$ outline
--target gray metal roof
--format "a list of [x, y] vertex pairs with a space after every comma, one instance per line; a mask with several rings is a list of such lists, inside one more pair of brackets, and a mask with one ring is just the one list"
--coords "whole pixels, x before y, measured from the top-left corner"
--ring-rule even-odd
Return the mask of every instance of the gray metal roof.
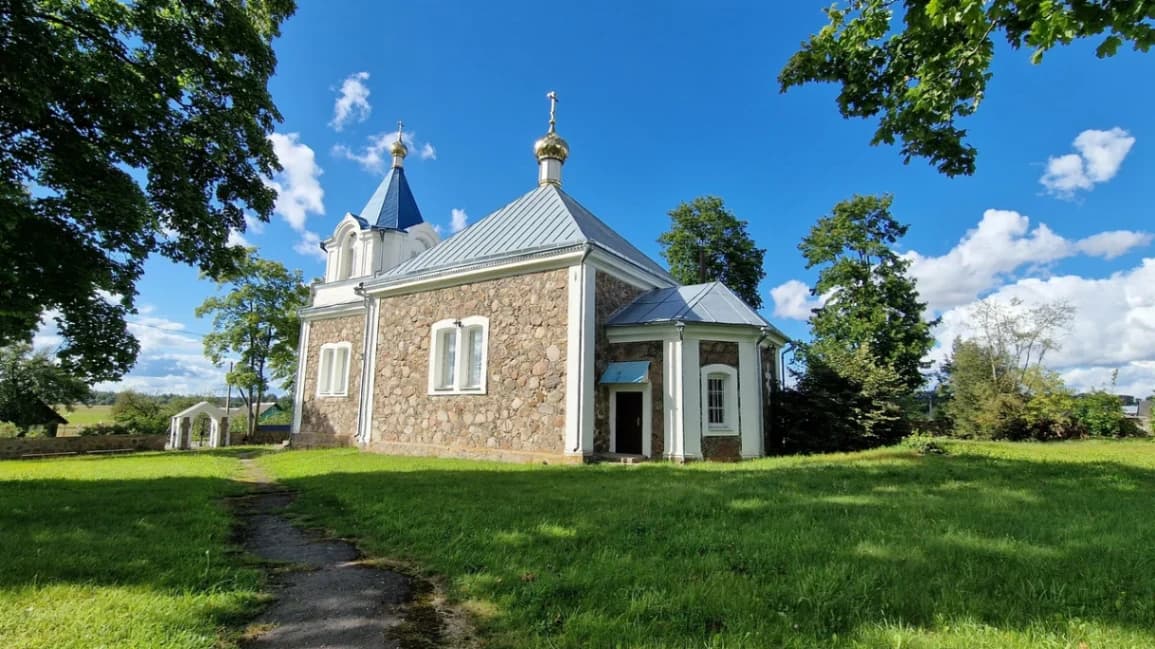
[[613, 315], [607, 324], [611, 326], [639, 325], [672, 322], [725, 324], [767, 327], [771, 325], [720, 281], [704, 284], [657, 289], [644, 293]]
[[492, 263], [523, 256], [588, 243], [594, 244], [621, 258], [672, 282], [666, 270], [635, 247], [554, 184], [545, 184], [535, 189], [428, 250], [383, 274], [385, 280], [424, 275], [486, 263]]

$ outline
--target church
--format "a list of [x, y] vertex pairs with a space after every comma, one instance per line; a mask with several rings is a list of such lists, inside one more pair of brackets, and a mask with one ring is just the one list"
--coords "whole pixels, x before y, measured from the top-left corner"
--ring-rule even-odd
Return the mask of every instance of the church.
[[303, 310], [291, 445], [300, 448], [352, 445], [387, 454], [475, 458], [522, 462], [574, 463], [602, 459], [736, 460], [763, 456], [774, 391], [782, 372], [780, 351], [788, 339], [720, 282], [681, 286], [659, 265], [562, 190], [562, 169], [569, 155], [569, 144], [556, 133], [556, 95], [552, 92], [548, 132], [533, 145], [539, 171], [535, 188], [443, 241], [424, 219], [405, 175], [407, 149], [400, 136], [392, 146], [392, 168], [358, 214], [347, 213], [322, 245], [327, 257], [325, 278], [313, 286], [311, 304]]

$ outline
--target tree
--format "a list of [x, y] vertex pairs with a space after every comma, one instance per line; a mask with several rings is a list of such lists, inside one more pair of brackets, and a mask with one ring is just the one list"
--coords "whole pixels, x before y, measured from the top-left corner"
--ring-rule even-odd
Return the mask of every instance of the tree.
[[718, 281], [727, 286], [753, 308], [760, 309], [763, 303], [757, 287], [765, 275], [763, 268], [764, 249], [758, 249], [746, 231], [747, 222], [738, 219], [725, 208], [721, 197], [701, 196], [688, 203], [683, 203], [668, 213], [672, 221], [671, 229], [660, 236], [658, 241], [662, 247], [662, 254], [669, 264], [671, 275], [683, 285]]
[[12, 422], [24, 435], [32, 426], [44, 423], [45, 407], [62, 405], [70, 409], [75, 403], [86, 401], [91, 394], [88, 385], [54, 362], [46, 352], [33, 352], [30, 344], [18, 343], [0, 348], [0, 421]]
[[248, 410], [248, 434], [255, 434], [257, 418], [256, 409], [271, 381], [279, 381], [291, 390], [296, 370], [296, 358], [300, 326], [297, 310], [306, 306], [309, 291], [299, 270], [290, 272], [278, 262], [260, 259], [251, 247], [236, 270], [223, 278], [218, 285], [231, 287], [225, 295], [208, 297], [196, 310], [197, 317], [213, 316], [213, 331], [204, 338], [205, 352], [212, 362], [219, 364], [226, 355], [236, 355], [238, 360], [226, 377], [229, 384], [239, 388], [242, 400]]
[[837, 100], [843, 118], [881, 116], [871, 144], [900, 142], [905, 162], [916, 156], [926, 158], [947, 176], [974, 174], [977, 150], [965, 141], [967, 133], [957, 122], [975, 113], [985, 95], [995, 48], [995, 37], [1001, 35], [1013, 49], [1030, 48], [1034, 64], [1052, 47], [1106, 34], [1095, 53], [1101, 58], [1112, 56], [1125, 44], [1145, 53], [1155, 41], [1155, 4], [1147, 0], [1115, 0], [1107, 3], [1084, 0], [902, 0], [902, 23], [894, 20], [896, 0], [844, 0], [824, 10], [829, 22], [804, 42], [777, 77], [782, 91], [811, 82], [830, 82], [842, 85]]
[[211, 277], [234, 268], [240, 254], [226, 243], [230, 229], [244, 231], [246, 212], [267, 221], [276, 195], [262, 180], [280, 167], [268, 137], [280, 116], [266, 87], [277, 63], [271, 45], [282, 21], [294, 11], [293, 0], [153, 0], [86, 2], [75, 0], [0, 0], [0, 159], [0, 260], [0, 345], [29, 340], [48, 311], [65, 342], [57, 353], [63, 369], [90, 382], [117, 379], [134, 364], [139, 345], [126, 328], [125, 316], [134, 312], [135, 286], [151, 253], [198, 266]]
[[1005, 303], [988, 298], [978, 302], [971, 308], [971, 319], [977, 329], [976, 342], [984, 348], [991, 370], [991, 381], [1011, 390], [1026, 386], [1030, 369], [1041, 367], [1046, 354], [1060, 347], [1054, 335], [1068, 326], [1075, 313], [1074, 307], [1065, 301], [1046, 302], [1032, 307], [1024, 307], [1021, 299], [1013, 298]]
[[932, 328], [938, 321], [924, 321], [925, 303], [920, 301], [914, 280], [906, 274], [909, 262], [891, 249], [907, 231], [907, 226], [899, 224], [890, 214], [891, 196], [857, 196], [836, 205], [832, 214], [821, 218], [798, 246], [809, 268], [822, 267], [812, 294], [825, 300], [810, 318], [813, 340], [806, 348], [806, 359], [834, 358], [862, 347], [870, 347], [872, 358], [896, 372], [907, 391], [914, 392], [925, 382], [923, 358], [933, 346]]

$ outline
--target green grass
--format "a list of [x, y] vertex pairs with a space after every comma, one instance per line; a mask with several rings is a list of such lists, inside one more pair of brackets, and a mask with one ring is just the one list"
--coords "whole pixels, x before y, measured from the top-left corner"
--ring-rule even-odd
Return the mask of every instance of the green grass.
[[100, 423], [111, 423], [114, 421], [111, 413], [112, 405], [95, 405], [91, 406], [77, 405], [71, 412], [63, 407], [58, 407], [57, 410], [64, 418], [68, 420], [68, 426], [83, 426]]
[[240, 558], [230, 550], [231, 518], [219, 499], [240, 489], [231, 479], [239, 467], [237, 460], [227, 454], [188, 453], [0, 462], [0, 647], [7, 649], [44, 648], [214, 648], [235, 646], [230, 635], [252, 615], [261, 602], [259, 572], [240, 565]]
[[359, 540], [372, 553], [413, 563], [445, 580], [451, 597], [474, 612], [490, 647], [707, 647], [1068, 648], [1155, 648], [1155, 443], [1143, 441], [1051, 444], [952, 444], [952, 455], [923, 457], [890, 448], [854, 455], [762, 460], [738, 465], [539, 467], [383, 457], [346, 450], [283, 453], [261, 457], [261, 464], [302, 493], [295, 506], [300, 515]]

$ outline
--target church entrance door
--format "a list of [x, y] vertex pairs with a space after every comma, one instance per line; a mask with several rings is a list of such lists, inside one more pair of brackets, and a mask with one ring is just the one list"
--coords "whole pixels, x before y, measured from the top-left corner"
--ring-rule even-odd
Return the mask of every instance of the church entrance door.
[[624, 454], [642, 454], [643, 450], [642, 438], [643, 402], [643, 393], [639, 391], [617, 391], [615, 395], [614, 438], [615, 444], [614, 452]]

